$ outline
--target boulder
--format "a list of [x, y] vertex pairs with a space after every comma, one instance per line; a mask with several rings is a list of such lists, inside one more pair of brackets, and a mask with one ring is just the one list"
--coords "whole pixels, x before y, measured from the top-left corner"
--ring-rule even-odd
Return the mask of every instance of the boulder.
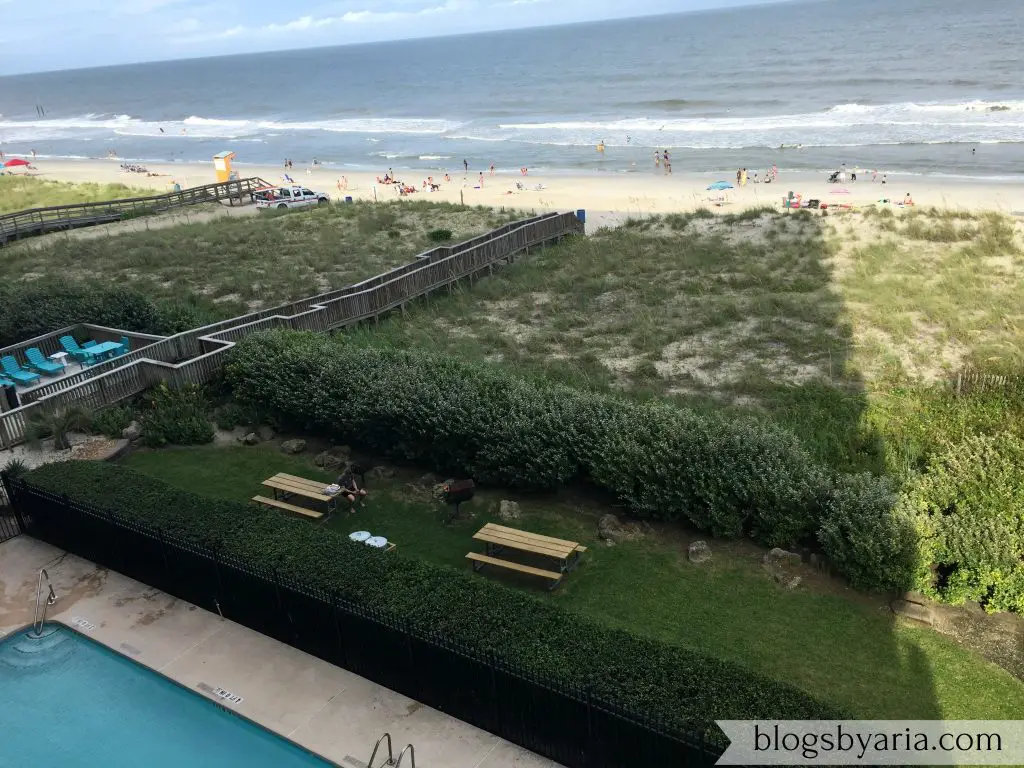
[[598, 523], [598, 537], [611, 545], [644, 537], [644, 529], [636, 523], [624, 523], [618, 519], [616, 515], [609, 513], [602, 516]]
[[781, 584], [786, 588], [791, 590], [794, 589], [800, 585], [802, 581], [802, 577], [791, 573], [783, 569], [773, 570], [772, 575], [775, 581]]
[[775, 547], [768, 553], [764, 555], [763, 563], [768, 566], [797, 566], [801, 564], [802, 560], [800, 554]]
[[301, 453], [306, 449], [306, 441], [301, 439], [291, 439], [282, 442], [280, 447], [282, 452], [288, 454], [293, 455]]
[[132, 441], [141, 437], [141, 427], [137, 421], [134, 420], [130, 422], [129, 426], [122, 430], [122, 438]]
[[928, 606], [902, 599], [897, 599], [892, 601], [890, 606], [894, 614], [901, 616], [931, 625], [934, 620], [932, 613]]
[[419, 485], [427, 488], [431, 488], [435, 486], [440, 482], [440, 478], [436, 474], [429, 472], [420, 477], [417, 481], [417, 485]]
[[513, 501], [503, 500], [500, 502], [499, 513], [499, 517], [504, 521], [508, 521], [519, 520], [521, 517], [520, 507], [518, 503]]
[[348, 463], [348, 455], [336, 453], [336, 448], [321, 452], [317, 455], [314, 460], [315, 465], [330, 471], [335, 470]]
[[705, 541], [696, 541], [691, 543], [688, 549], [688, 558], [691, 562], [698, 563], [702, 563], [711, 559], [712, 555], [711, 549]]
[[252, 446], [260, 443], [260, 438], [256, 433], [250, 432], [239, 438], [240, 442], [245, 445]]
[[274, 439], [276, 433], [269, 425], [260, 425], [255, 432], [257, 435], [259, 440], [266, 442]]
[[380, 465], [381, 466], [376, 466], [370, 469], [366, 474], [373, 478], [380, 479], [393, 478], [396, 473], [394, 469], [386, 466]]

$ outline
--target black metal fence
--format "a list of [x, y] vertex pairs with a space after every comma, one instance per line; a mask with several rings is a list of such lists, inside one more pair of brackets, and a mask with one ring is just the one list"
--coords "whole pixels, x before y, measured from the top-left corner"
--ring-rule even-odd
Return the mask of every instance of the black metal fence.
[[419, 630], [401, 618], [347, 602], [336, 595], [284, 579], [276, 574], [162, 534], [148, 526], [36, 489], [17, 479], [8, 481], [17, 523], [26, 533], [230, 619], [474, 725], [572, 768], [620, 768], [640, 766], [712, 766], [723, 751], [697, 734], [683, 734], [641, 715], [593, 698], [588, 692], [537, 678], [490, 655], [482, 655], [441, 636]]
[[2, 477], [0, 477], [0, 543], [8, 540], [20, 534], [21, 529], [10, 505], [10, 502], [4, 482]]

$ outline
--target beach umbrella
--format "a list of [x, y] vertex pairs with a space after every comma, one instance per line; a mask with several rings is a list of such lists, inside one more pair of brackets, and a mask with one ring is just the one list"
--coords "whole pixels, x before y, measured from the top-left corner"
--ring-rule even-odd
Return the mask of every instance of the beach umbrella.
[[726, 181], [717, 181], [708, 186], [706, 190], [721, 190], [732, 189], [733, 185]]
[[31, 164], [29, 161], [19, 158], [15, 158], [5, 162], [4, 167], [27, 166]]

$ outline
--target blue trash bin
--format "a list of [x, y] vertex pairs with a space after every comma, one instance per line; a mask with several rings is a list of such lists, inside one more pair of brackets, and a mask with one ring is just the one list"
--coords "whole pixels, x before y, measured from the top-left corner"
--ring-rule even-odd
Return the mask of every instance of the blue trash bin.
[[578, 209], [576, 213], [578, 220], [585, 224], [586, 222], [586, 213], [585, 209]]
[[347, 203], [352, 203], [353, 201], [353, 197], [351, 196], [345, 196], [344, 202]]

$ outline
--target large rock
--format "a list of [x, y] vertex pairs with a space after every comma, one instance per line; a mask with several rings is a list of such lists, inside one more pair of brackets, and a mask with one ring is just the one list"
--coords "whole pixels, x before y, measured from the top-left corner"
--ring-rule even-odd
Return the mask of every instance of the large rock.
[[702, 563], [711, 559], [712, 555], [711, 549], [705, 541], [695, 541], [689, 545], [688, 552], [688, 558], [691, 562], [698, 563]]
[[314, 460], [315, 465], [330, 471], [336, 470], [348, 463], [349, 459], [348, 454], [340, 453], [336, 447], [322, 452], [317, 455]]
[[256, 433], [250, 432], [239, 438], [239, 441], [245, 445], [250, 446], [256, 445], [260, 443], [260, 438]]
[[602, 516], [598, 523], [598, 537], [611, 545], [644, 537], [644, 530], [637, 523], [624, 523], [618, 519], [616, 515], [609, 513]]
[[800, 554], [775, 547], [769, 553], [765, 554], [763, 560], [764, 564], [768, 566], [799, 566], [802, 561]]
[[771, 572], [775, 581], [781, 584], [786, 588], [792, 590], [799, 586], [802, 581], [802, 577], [792, 573], [784, 569], [778, 569]]
[[269, 425], [261, 425], [255, 430], [259, 440], [266, 442], [273, 440], [276, 433]]
[[510, 521], [519, 520], [521, 517], [520, 507], [518, 503], [513, 501], [503, 500], [500, 502], [499, 513], [499, 517], [504, 521]]
[[306, 441], [301, 439], [291, 439], [282, 442], [280, 448], [283, 453], [293, 455], [301, 453], [306, 449]]
[[897, 599], [891, 602], [891, 610], [897, 615], [901, 616], [931, 625], [934, 620], [932, 612], [928, 606], [902, 599]]
[[141, 425], [136, 421], [134, 420], [130, 422], [129, 426], [122, 430], [122, 438], [133, 441], [141, 437]]

